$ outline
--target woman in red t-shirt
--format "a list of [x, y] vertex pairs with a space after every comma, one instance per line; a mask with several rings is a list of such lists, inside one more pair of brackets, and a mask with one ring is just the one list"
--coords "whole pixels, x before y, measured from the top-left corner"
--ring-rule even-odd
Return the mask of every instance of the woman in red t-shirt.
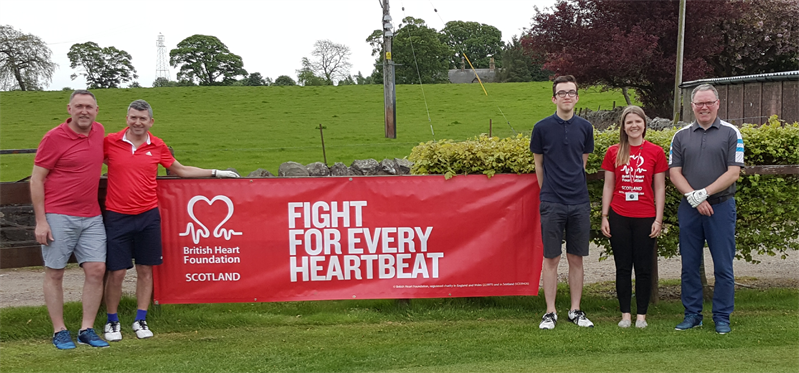
[[646, 316], [651, 290], [651, 275], [653, 260], [654, 240], [661, 234], [665, 195], [665, 173], [668, 169], [668, 164], [662, 148], [645, 140], [646, 126], [646, 117], [643, 110], [636, 106], [628, 106], [621, 114], [620, 142], [608, 149], [602, 164], [602, 169], [606, 170], [602, 202], [602, 218], [601, 229], [604, 235], [610, 238], [616, 269], [616, 287], [622, 318], [618, 325], [624, 328], [631, 326], [631, 313], [632, 269], [635, 268], [637, 314], [636, 327], [643, 328], [647, 326]]

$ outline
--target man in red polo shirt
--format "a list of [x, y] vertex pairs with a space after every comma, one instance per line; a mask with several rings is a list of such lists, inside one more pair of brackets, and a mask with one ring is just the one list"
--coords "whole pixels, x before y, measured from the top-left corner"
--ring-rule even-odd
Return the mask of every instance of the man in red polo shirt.
[[164, 142], [149, 132], [154, 122], [152, 108], [145, 100], [136, 100], [130, 104], [126, 117], [127, 127], [120, 132], [109, 134], [103, 145], [103, 151], [108, 168], [105, 225], [108, 242], [107, 268], [109, 272], [105, 292], [108, 320], [104, 330], [107, 341], [120, 341], [122, 337], [117, 311], [122, 291], [122, 285], [127, 269], [133, 268], [135, 258], [137, 277], [137, 314], [132, 328], [139, 339], [153, 337], [146, 321], [146, 316], [153, 290], [152, 266], [162, 264], [161, 230], [156, 189], [157, 185], [156, 178], [159, 164], [179, 177], [206, 177], [231, 178], [240, 176], [233, 171], [204, 169], [182, 165], [173, 157]]
[[67, 109], [72, 118], [49, 131], [43, 138], [37, 150], [30, 181], [31, 198], [36, 220], [35, 234], [37, 242], [41, 244], [43, 260], [45, 266], [44, 297], [54, 329], [53, 344], [59, 349], [72, 349], [76, 347], [65, 325], [63, 314], [63, 278], [65, 266], [73, 252], [85, 275], [82, 297], [83, 314], [77, 342], [95, 347], [109, 347], [108, 343], [99, 338], [92, 327], [102, 298], [106, 256], [106, 236], [98, 200], [98, 190], [103, 160], [103, 145], [104, 127], [95, 120], [99, 110], [95, 97], [90, 91], [78, 90], [72, 93]]

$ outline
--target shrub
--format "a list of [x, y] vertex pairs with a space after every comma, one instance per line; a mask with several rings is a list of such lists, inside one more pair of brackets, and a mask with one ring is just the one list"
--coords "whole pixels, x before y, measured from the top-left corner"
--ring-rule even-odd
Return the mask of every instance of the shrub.
[[[795, 175], [747, 175], [745, 169], [737, 183], [736, 205], [737, 209], [737, 225], [736, 229], [737, 257], [752, 262], [752, 253], [787, 256], [788, 250], [799, 250], [799, 188], [799, 177]], [[409, 160], [413, 161], [412, 174], [443, 174], [448, 179], [459, 174], [484, 174], [490, 177], [497, 173], [534, 173], [534, 160], [529, 148], [529, 136], [520, 135], [502, 139], [483, 135], [461, 142], [454, 142], [450, 140], [422, 143], [412, 149]], [[773, 115], [765, 125], [745, 124], [741, 129], [745, 147], [745, 162], [747, 166], [762, 165], [799, 165], [799, 123], [785, 124]], [[678, 255], [679, 223], [676, 212], [683, 196], [667, 181], [664, 217], [664, 233], [658, 238], [659, 256], [670, 257]], [[601, 179], [587, 182], [592, 203], [592, 241], [604, 249], [603, 258], [611, 254], [609, 240], [600, 233], [601, 215], [601, 200], [603, 183]], [[589, 174], [601, 172], [601, 163], [608, 148], [618, 142], [618, 127], [613, 126], [603, 131], [595, 131], [595, 150], [589, 157], [586, 169]], [[672, 138], [678, 127], [659, 131], [648, 129], [646, 140], [662, 147], [667, 158]]]

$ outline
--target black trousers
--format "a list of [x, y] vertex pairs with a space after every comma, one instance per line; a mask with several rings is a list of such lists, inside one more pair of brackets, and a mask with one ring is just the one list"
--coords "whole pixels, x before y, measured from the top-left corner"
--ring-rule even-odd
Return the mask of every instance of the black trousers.
[[636, 218], [626, 217], [616, 214], [611, 208], [608, 218], [611, 236], [610, 240], [616, 268], [616, 287], [621, 313], [631, 313], [632, 279], [632, 270], [635, 269], [636, 284], [635, 288], [637, 308], [637, 314], [646, 315], [651, 293], [651, 279], [654, 245], [655, 239], [649, 237], [655, 217], [643, 218]]

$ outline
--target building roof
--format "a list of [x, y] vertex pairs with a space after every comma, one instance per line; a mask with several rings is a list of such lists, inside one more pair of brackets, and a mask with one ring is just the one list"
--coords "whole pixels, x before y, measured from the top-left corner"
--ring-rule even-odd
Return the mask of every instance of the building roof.
[[478, 83], [475, 73], [476, 73], [484, 83], [489, 82], [496, 82], [496, 71], [486, 68], [479, 69], [474, 69], [474, 72], [470, 69], [461, 70], [459, 69], [452, 69], [448, 71], [448, 78], [451, 83]]
[[735, 84], [739, 84], [755, 82], [780, 81], [791, 80], [799, 80], [799, 70], [782, 72], [761, 74], [731, 77], [707, 79], [696, 80], [682, 83], [679, 87], [682, 88], [691, 88], [703, 84], [726, 85]]

